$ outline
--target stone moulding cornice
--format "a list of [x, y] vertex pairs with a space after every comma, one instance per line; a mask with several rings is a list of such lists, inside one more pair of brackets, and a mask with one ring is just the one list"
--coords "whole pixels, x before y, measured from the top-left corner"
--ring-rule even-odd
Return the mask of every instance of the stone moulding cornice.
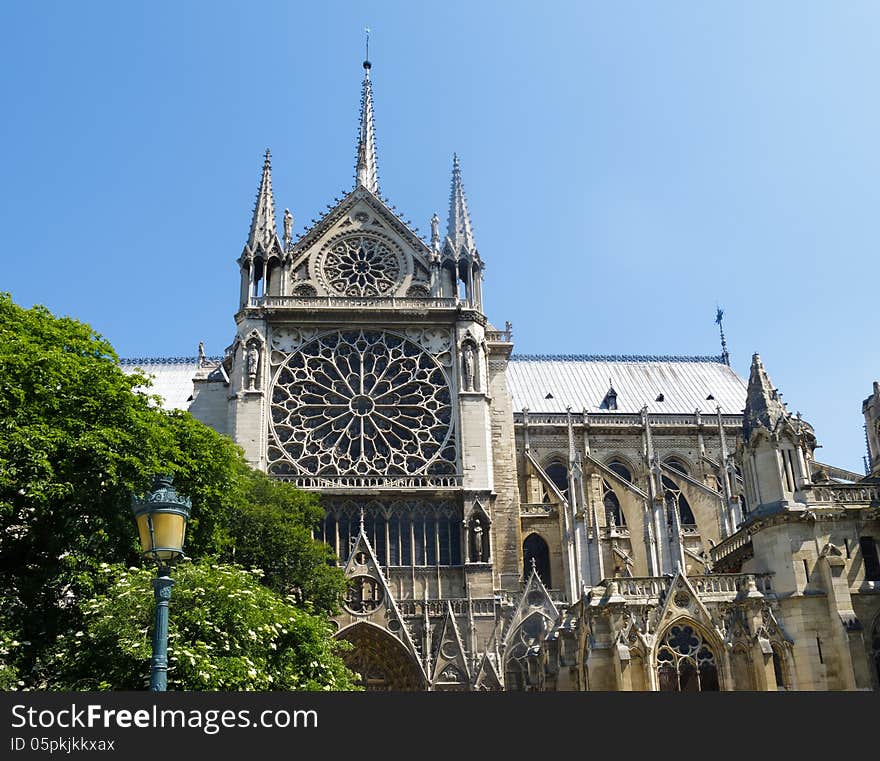
[[[119, 364], [125, 366], [136, 366], [160, 364], [182, 365], [193, 364], [198, 364], [200, 358], [196, 357], [151, 357], [119, 358]], [[202, 360], [207, 363], [220, 363], [224, 358], [221, 356], [207, 356]]]
[[695, 363], [710, 362], [724, 364], [723, 359], [720, 355], [697, 355], [693, 356], [681, 355], [595, 355], [563, 354], [559, 355], [549, 354], [512, 354], [511, 361], [550, 361], [573, 362], [593, 361], [614, 362], [656, 362]]

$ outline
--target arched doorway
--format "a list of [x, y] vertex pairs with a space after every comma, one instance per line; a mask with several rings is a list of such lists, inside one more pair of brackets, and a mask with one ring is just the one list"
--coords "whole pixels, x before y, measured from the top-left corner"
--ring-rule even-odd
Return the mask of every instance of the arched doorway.
[[550, 562], [549, 549], [545, 540], [536, 533], [532, 533], [524, 540], [523, 546], [524, 577], [527, 578], [531, 574], [532, 564], [532, 560], [534, 560], [534, 565], [539, 577], [544, 585], [549, 588], [551, 585]]
[[374, 625], [366, 623], [359, 623], [339, 633], [336, 638], [352, 643], [354, 649], [341, 655], [347, 666], [360, 675], [360, 683], [367, 691], [420, 691], [425, 689], [424, 679], [414, 659], [406, 650], [401, 642], [387, 632]]
[[718, 660], [714, 649], [700, 630], [685, 621], [679, 621], [668, 628], [659, 642], [656, 659], [659, 685], [660, 691], [689, 692], [698, 692], [719, 691]]

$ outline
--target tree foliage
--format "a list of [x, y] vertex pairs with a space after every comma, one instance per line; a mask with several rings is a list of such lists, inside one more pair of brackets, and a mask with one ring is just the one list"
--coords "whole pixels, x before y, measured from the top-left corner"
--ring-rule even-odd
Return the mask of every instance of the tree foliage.
[[6, 294], [0, 294], [0, 586], [5, 619], [0, 644], [6, 650], [0, 675], [14, 673], [21, 687], [48, 683], [47, 659], [57, 638], [85, 628], [81, 603], [103, 592], [101, 564], [140, 564], [130, 506], [130, 494], [146, 492], [156, 472], [173, 473], [176, 488], [194, 502], [185, 551], [192, 557], [212, 557], [266, 570], [265, 582], [279, 594], [293, 593], [298, 604], [313, 603], [316, 611], [334, 611], [344, 584], [340, 571], [328, 565], [328, 548], [311, 540], [311, 528], [322, 518], [314, 499], [249, 468], [239, 447], [186, 413], [162, 411], [158, 398], [148, 394], [149, 379], [138, 373], [123, 373], [111, 345], [87, 325], [67, 317], [55, 318], [45, 307], [21, 308]]
[[[327, 619], [308, 613], [260, 583], [260, 572], [204, 561], [177, 566], [169, 617], [169, 683], [182, 690], [355, 690], [352, 676], [337, 653], [346, 644], [331, 639]], [[83, 604], [84, 628], [60, 635], [48, 658], [53, 688], [69, 690], [142, 689], [148, 687], [153, 611], [150, 569], [104, 565], [100, 570], [107, 589]]]

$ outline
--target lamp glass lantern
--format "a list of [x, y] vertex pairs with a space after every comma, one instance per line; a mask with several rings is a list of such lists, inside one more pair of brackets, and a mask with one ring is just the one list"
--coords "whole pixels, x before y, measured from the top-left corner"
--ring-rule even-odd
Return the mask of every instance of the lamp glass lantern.
[[155, 561], [162, 565], [168, 565], [179, 559], [183, 554], [183, 548], [187, 523], [190, 516], [191, 501], [188, 497], [178, 494], [174, 488], [172, 476], [162, 475], [155, 478], [151, 491], [144, 498], [133, 497], [132, 506], [144, 558]]

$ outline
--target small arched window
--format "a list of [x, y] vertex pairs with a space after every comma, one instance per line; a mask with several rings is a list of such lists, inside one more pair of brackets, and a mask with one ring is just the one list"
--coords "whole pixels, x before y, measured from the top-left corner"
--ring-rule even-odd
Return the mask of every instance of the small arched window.
[[680, 459], [676, 457], [669, 457], [663, 462], [666, 466], [685, 475], [689, 475], [689, 470], [686, 464]]
[[625, 520], [620, 505], [619, 500], [611, 486], [606, 479], [603, 483], [604, 494], [603, 501], [606, 517], [606, 525], [610, 527], [613, 525], [618, 526], [625, 526]]
[[[568, 468], [563, 464], [559, 462], [555, 462], [544, 468], [547, 475], [566, 500], [568, 499]], [[549, 490], [545, 488], [543, 501], [545, 504], [555, 501], [551, 496]]]
[[617, 459], [614, 459], [607, 464], [607, 467], [626, 481], [632, 482], [632, 474], [628, 467], [624, 463]]
[[671, 526], [672, 520], [671, 509], [677, 509], [679, 514], [681, 524], [684, 526], [696, 526], [696, 520], [688, 501], [682, 493], [680, 487], [670, 478], [664, 475], [662, 478], [662, 483], [665, 490], [665, 497], [667, 508], [667, 521]]
[[549, 588], [551, 584], [549, 549], [545, 540], [538, 534], [532, 533], [524, 540], [523, 545], [524, 578], [528, 578], [532, 570], [532, 561], [534, 561], [534, 567], [539, 577], [544, 585]]
[[772, 658], [776, 682], [778, 690], [788, 690], [789, 686], [787, 678], [787, 673], [785, 657], [779, 646], [774, 644], [772, 647]]

